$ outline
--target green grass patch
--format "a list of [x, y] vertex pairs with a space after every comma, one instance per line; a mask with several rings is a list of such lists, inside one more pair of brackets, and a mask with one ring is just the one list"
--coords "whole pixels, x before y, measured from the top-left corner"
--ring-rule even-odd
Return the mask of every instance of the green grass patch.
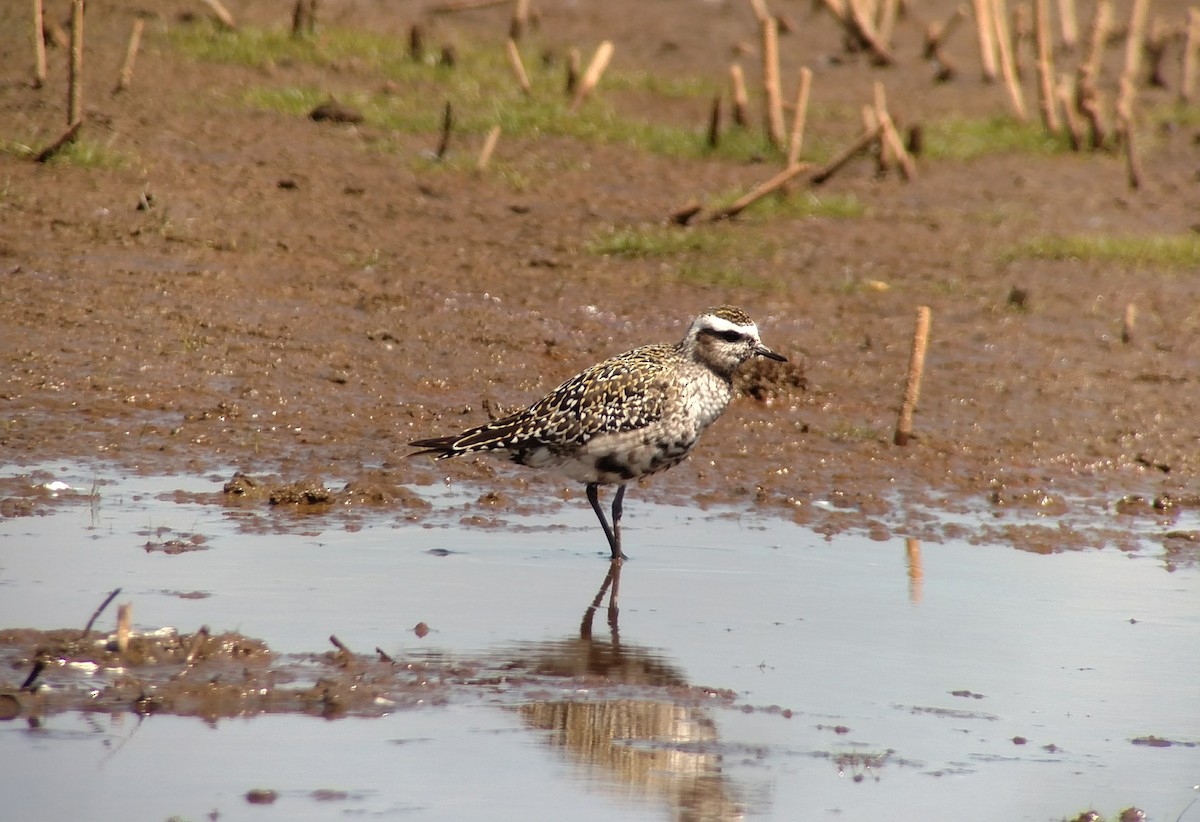
[[[800, 219], [809, 218], [854, 219], [867, 215], [867, 207], [852, 194], [803, 190], [793, 192], [786, 196], [769, 195], [757, 201], [738, 216], [738, 220], [750, 222], [780, 218]], [[735, 193], [728, 193], [718, 198], [713, 210], [728, 206], [745, 193], [740, 191]]]
[[1000, 258], [1006, 262], [1022, 259], [1071, 260], [1111, 263], [1138, 268], [1200, 268], [1200, 234], [1179, 235], [1149, 235], [1127, 236], [1095, 235], [1051, 236], [1036, 237], [1003, 251]]
[[1023, 154], [1046, 155], [1071, 151], [1066, 137], [1047, 134], [1039, 122], [1020, 123], [1006, 115], [982, 119], [951, 117], [931, 121], [925, 126], [923, 156], [930, 159], [969, 160], [984, 156], [1003, 154]]
[[585, 250], [592, 254], [633, 258], [669, 257], [692, 253], [709, 256], [732, 254], [740, 244], [739, 238], [732, 236], [728, 230], [700, 228], [691, 229], [675, 226], [647, 226], [636, 228], [615, 228], [600, 232], [585, 244]]
[[673, 275], [675, 281], [695, 285], [732, 289], [744, 289], [767, 290], [780, 284], [780, 280], [775, 276], [767, 277], [751, 269], [727, 265], [701, 258], [686, 260], [679, 264]]
[[303, 63], [326, 67], [349, 60], [359, 61], [366, 67], [377, 70], [386, 70], [412, 64], [407, 57], [406, 44], [399, 39], [364, 31], [333, 27], [324, 29], [318, 38], [293, 38], [290, 31], [247, 27], [232, 32], [209, 23], [198, 22], [174, 26], [168, 30], [168, 39], [173, 48], [194, 59], [209, 62], [263, 68]]
[[714, 225], [690, 228], [655, 225], [651, 226], [615, 228], [600, 232], [585, 244], [585, 250], [593, 254], [634, 259], [662, 259], [672, 261], [672, 271], [667, 276], [679, 282], [707, 286], [767, 289], [779, 283], [777, 279], [760, 275], [743, 263], [747, 259], [763, 260], [772, 258], [779, 249], [778, 244], [747, 234], [745, 229], [727, 225]]
[[[84, 138], [80, 138], [62, 148], [48, 161], [48, 165], [68, 165], [88, 169], [114, 169], [126, 167], [131, 163], [131, 158], [126, 154], [114, 149], [109, 145]], [[46, 136], [29, 142], [11, 141], [0, 140], [0, 155], [7, 155], [31, 160], [43, 147], [40, 143], [48, 144], [54, 140], [54, 136]]]
[[[360, 108], [367, 124], [404, 133], [432, 133], [440, 128], [443, 104], [450, 101], [454, 110], [456, 134], [482, 134], [499, 124], [507, 137], [556, 136], [606, 144], [619, 144], [662, 156], [696, 158], [715, 156], [738, 160], [778, 154], [756, 130], [729, 129], [716, 149], [707, 147], [704, 127], [706, 106], [718, 88], [710, 81], [613, 70], [605, 74], [598, 92], [576, 112], [571, 112], [562, 89], [562, 68], [538, 59], [536, 46], [525, 47], [525, 63], [535, 92], [527, 96], [520, 92], [501, 48], [458, 44], [454, 68], [409, 60], [406, 44], [396, 37], [349, 29], [327, 28], [316, 38], [293, 39], [288, 32], [248, 28], [233, 32], [199, 24], [173, 27], [168, 38], [173, 47], [195, 60], [258, 67], [298, 64], [347, 67], [363, 75], [376, 75], [370, 85], [390, 84], [394, 92], [339, 95], [340, 100]], [[612, 101], [624, 92], [697, 101], [695, 127], [650, 122], [621, 114]], [[243, 100], [249, 107], [300, 116], [329, 96], [322, 88], [260, 88], [244, 91]]]

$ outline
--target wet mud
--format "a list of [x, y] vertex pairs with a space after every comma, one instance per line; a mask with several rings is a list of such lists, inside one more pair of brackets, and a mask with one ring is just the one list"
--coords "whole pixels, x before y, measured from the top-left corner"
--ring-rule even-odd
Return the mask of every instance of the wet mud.
[[[1192, 128], [1166, 128], [1144, 145], [1145, 186], [1129, 191], [1117, 156], [1008, 154], [924, 163], [917, 180], [877, 179], [868, 161], [853, 165], [827, 187], [864, 205], [860, 218], [747, 219], [720, 229], [778, 249], [773, 256], [739, 258], [742, 284], [694, 282], [657, 259], [594, 256], [588, 240], [611, 227], [659, 225], [680, 202], [758, 181], [763, 164], [658, 157], [554, 138], [505, 140], [504, 159], [528, 181], [514, 190], [499, 176], [461, 174], [419, 159], [428, 139], [395, 134], [400, 153], [385, 162], [363, 148], [364, 130], [247, 110], [227, 101], [237, 86], [321, 83], [331, 92], [376, 89], [382, 80], [355, 66], [277, 66], [273, 72], [190, 60], [170, 47], [169, 29], [209, 25], [185, 3], [167, 3], [152, 14], [135, 88], [119, 96], [88, 95], [89, 134], [132, 159], [117, 168], [44, 167], [4, 153], [0, 350], [5, 362], [3, 448], [9, 462], [104, 460], [145, 472], [241, 471], [282, 477], [267, 499], [285, 505], [337, 504], [349, 497], [422, 516], [426, 509], [407, 490], [449, 479], [498, 492], [488, 510], [515, 513], [526, 498], [576, 497], [579, 489], [480, 459], [437, 464], [404, 458], [409, 439], [444, 434], [532, 400], [593, 361], [645, 342], [673, 340], [702, 307], [726, 301], [745, 306], [792, 364], [762, 364], [742, 376], [742, 395], [687, 464], [637, 490], [637, 497], [765, 509], [822, 532], [911, 533], [937, 539], [927, 509], [971, 510], [1000, 523], [986, 533], [1043, 551], [1121, 542], [1123, 498], [1194, 498], [1200, 349], [1190, 275], [1115, 263], [1007, 259], [1004, 248], [1034, 236], [1096, 233], [1119, 236], [1192, 230], [1200, 199], [1188, 180], [1200, 158]], [[732, 9], [655, 7], [655, 25], [630, 25], [647, 14], [640, 4], [615, 3], [587, 13], [567, 6], [544, 10], [538, 36], [550, 53], [601, 31], [619, 43], [616, 67], [670, 76], [724, 77], [723, 51], [753, 37], [753, 21]], [[888, 73], [843, 56], [821, 17], [786, 34], [783, 70], [815, 64], [813, 138], [836, 140], [820, 111], [852, 104], [879, 78], [904, 121], [1001, 113], [1001, 93], [969, 76], [935, 85], [915, 59]], [[915, 308], [933, 307], [933, 332], [912, 445], [891, 445]], [[54, 87], [37, 91], [13, 78], [0, 91], [11, 129], [40, 136], [54, 128]], [[427, 18], [430, 41], [487, 43], [506, 27], [498, 10]], [[127, 22], [115, 5], [90, 5], [88, 43], [98, 70], [123, 53]], [[331, 23], [407, 34], [415, 14], [349, 2]], [[612, 102], [631, 117], [704, 118], [636, 92], [612, 90]], [[1057, 525], [1072, 513], [1113, 526], [1074, 540]], [[247, 25], [279, 26], [270, 8], [250, 3], [238, 12]], [[1136, 334], [1123, 342], [1120, 319], [1127, 304], [1138, 305]], [[4, 55], [6, 77], [22, 77], [18, 48]], [[9, 498], [6, 513], [30, 513], [38, 503]], [[1007, 526], [1014, 519], [1051, 522], [1049, 529]], [[1169, 97], [1151, 88], [1142, 100], [1149, 109]], [[954, 45], [969, 65], [972, 45], [964, 34]]]
[[[195, 62], [171, 46], [171, 29], [210, 25], [189, 1], [155, 4], [132, 90], [110, 97], [100, 74], [119, 65], [131, 20], [121, 3], [88, 2], [87, 136], [126, 158], [114, 167], [34, 164], [13, 151], [0, 151], [0, 449], [8, 466], [105, 464], [133, 474], [219, 475], [221, 493], [175, 495], [177, 500], [274, 513], [244, 528], [303, 533], [306, 516], [353, 527], [362, 514], [483, 529], [519, 528], [522, 518], [585, 504], [581, 487], [484, 458], [438, 462], [408, 458], [408, 441], [450, 433], [531, 401], [592, 362], [644, 343], [676, 340], [696, 311], [735, 302], [757, 319], [765, 342], [791, 362], [756, 364], [739, 375], [739, 396], [685, 464], [630, 491], [625, 511], [636, 519], [638, 499], [773, 516], [821, 534], [1003, 543], [1038, 554], [1160, 541], [1173, 568], [1200, 564], [1195, 420], [1200, 416], [1200, 317], [1193, 272], [1097, 261], [1027, 259], [1007, 253], [1024, 240], [1050, 235], [1133, 236], [1197, 231], [1200, 133], [1188, 118], [1169, 119], [1143, 141], [1144, 186], [1130, 191], [1116, 154], [1001, 154], [921, 163], [918, 179], [879, 178], [870, 160], [855, 161], [817, 196], [849, 197], [864, 207], [859, 217], [753, 218], [711, 228], [746, 244], [717, 276], [703, 277], [702, 251], [671, 259], [594, 255], [588, 243], [610, 229], [658, 227], [684, 203], [748, 189], [773, 173], [763, 161], [667, 158], [552, 136], [503, 138], [497, 155], [507, 173], [477, 175], [427, 160], [437, 135], [385, 134], [359, 122], [268, 114], [240, 103], [239, 88], [319, 86], [333, 97], [385, 89], [385, 79], [353, 61], [250, 66]], [[397, 658], [342, 649], [281, 657], [263, 641], [229, 633], [114, 636], [9, 628], [0, 631], [0, 719], [30, 723], [62, 711], [169, 713], [210, 719], [264, 713], [373, 717], [419, 704], [486, 699], [507, 705], [561, 746], [723, 819], [737, 814], [739, 800], [707, 773], [704, 704], [736, 705], [736, 695], [690, 684], [652, 655], [617, 642], [616, 617], [593, 632], [591, 610], [577, 638], [498, 659]], [[816, 66], [810, 131], [833, 145], [853, 137], [846, 118], [822, 117], [869, 101], [874, 80], [884, 79], [894, 113], [911, 126], [949, 115], [988, 117], [1006, 111], [1001, 89], [981, 83], [972, 69], [941, 85], [915, 56], [925, 22], [947, 17], [955, 3], [934, 2], [900, 28], [901, 66], [882, 72], [861, 54], [846, 56], [828, 19], [797, 8], [783, 46], [784, 76]], [[671, 77], [724, 77], [730, 55], [752, 53], [755, 27], [748, 5], [620, 2], [545, 6], [537, 40], [549, 55], [605, 37], [617, 43], [614, 68]], [[329, 10], [332, 25], [389, 32], [402, 42], [420, 18], [431, 42], [504, 43], [507, 9], [425, 18], [416, 7], [347, 2]], [[24, 49], [0, 48], [5, 141], [47, 143], [61, 128], [65, 57], [53, 51], [49, 88], [30, 89]], [[40, 517], [104, 492], [55, 489], [51, 473], [0, 479], [0, 518]], [[892, 445], [916, 306], [933, 308], [929, 356], [911, 444]], [[626, 116], [704, 125], [707, 113], [641, 90], [600, 88]], [[143, 549], [173, 558], [209, 549], [205, 533], [147, 526]], [[830, 753], [857, 780], [905, 761], [889, 754]], [[231, 3], [245, 25], [280, 27], [278, 7]], [[665, 767], [683, 725], [693, 736], [693, 770]], [[544, 697], [565, 679], [602, 696], [593, 702]], [[469, 502], [439, 509], [430, 490], [469, 488]], [[966, 33], [946, 45], [958, 65], [976, 65]], [[24, 8], [0, 9], [0, 31], [25, 31]], [[1175, 748], [1195, 743], [1147, 735], [1134, 745]], [[1165, 106], [1173, 90], [1145, 88], [1144, 106]], [[1127, 305], [1137, 305], [1136, 333], [1121, 336]], [[473, 156], [477, 138], [467, 134], [449, 150]], [[643, 747], [612, 743], [623, 733], [649, 740]], [[786, 706], [743, 706], [788, 719]]]

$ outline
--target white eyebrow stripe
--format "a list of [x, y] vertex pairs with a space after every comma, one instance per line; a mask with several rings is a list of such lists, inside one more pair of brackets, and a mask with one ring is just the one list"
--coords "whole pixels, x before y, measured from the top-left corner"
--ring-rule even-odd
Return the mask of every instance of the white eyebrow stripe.
[[748, 335], [757, 339], [758, 333], [756, 324], [743, 325], [735, 323], [721, 317], [713, 315], [705, 315], [702, 319], [702, 327], [719, 333], [725, 331], [734, 331]]

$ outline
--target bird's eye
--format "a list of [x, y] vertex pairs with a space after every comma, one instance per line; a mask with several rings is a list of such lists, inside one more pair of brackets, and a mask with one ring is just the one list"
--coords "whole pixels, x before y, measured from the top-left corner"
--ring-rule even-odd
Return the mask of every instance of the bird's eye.
[[716, 334], [723, 340], [730, 343], [741, 341], [745, 337], [742, 333], [735, 330], [725, 330]]

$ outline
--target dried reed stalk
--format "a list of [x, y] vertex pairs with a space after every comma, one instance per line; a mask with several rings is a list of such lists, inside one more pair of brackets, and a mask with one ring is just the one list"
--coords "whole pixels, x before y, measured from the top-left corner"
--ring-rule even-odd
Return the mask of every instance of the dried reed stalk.
[[84, 34], [84, 0], [72, 0], [71, 35], [68, 92], [68, 126], [82, 121], [82, 81]]
[[895, 25], [898, 15], [900, 0], [881, 0], [875, 25], [875, 31], [880, 42], [886, 45], [890, 44], [894, 33]]
[[1080, 121], [1075, 105], [1078, 96], [1072, 79], [1068, 75], [1064, 74], [1060, 76], [1058, 85], [1056, 89], [1057, 103], [1062, 106], [1066, 131], [1072, 150], [1078, 152], [1082, 150], [1084, 143], [1083, 127]]
[[1089, 29], [1087, 39], [1087, 51], [1077, 70], [1076, 79], [1076, 107], [1089, 123], [1090, 147], [1094, 150], [1101, 148], [1106, 140], [1106, 130], [1103, 117], [1101, 95], [1097, 84], [1105, 45], [1111, 24], [1112, 8], [1111, 0], [1098, 0]]
[[993, 5], [989, 0], [973, 0], [973, 8], [975, 13], [978, 43], [980, 52], [982, 77], [984, 81], [990, 83], [995, 81], [997, 76], [996, 53], [994, 34], [995, 29]]
[[1075, 0], [1058, 0], [1058, 6], [1062, 46], [1069, 51], [1074, 50], [1078, 42], [1079, 35]]
[[721, 97], [719, 94], [714, 96], [711, 107], [707, 135], [707, 145], [711, 148], [715, 148], [719, 145], [720, 139], [721, 117]]
[[230, 30], [236, 30], [237, 27], [233, 17], [223, 4], [218, 0], [202, 0], [210, 9], [221, 25]]
[[579, 107], [595, 88], [608, 65], [613, 53], [614, 47], [611, 41], [605, 40], [598, 47], [579, 84], [570, 108], [573, 112]]
[[905, 446], [911, 437], [912, 431], [913, 414], [918, 401], [925, 360], [931, 317], [931, 309], [927, 306], [920, 306], [917, 310], [915, 327], [904, 393], [893, 441], [896, 446]]
[[768, 16], [761, 23], [763, 88], [765, 101], [765, 130], [771, 145], [777, 148], [783, 148], [786, 139], [779, 74], [778, 25], [774, 17]]
[[1138, 151], [1132, 104], [1135, 97], [1131, 79], [1123, 76], [1119, 82], [1119, 93], [1116, 112], [1116, 129], [1122, 141], [1126, 160], [1127, 180], [1131, 189], [1140, 189], [1142, 180], [1142, 170]]
[[883, 129], [873, 105], [861, 105], [860, 110], [860, 117], [865, 132], [878, 130], [880, 137], [874, 148], [874, 158], [876, 162], [876, 176], [881, 179], [886, 176], [892, 165], [892, 154], [889, 143], [883, 136]]
[[1118, 84], [1118, 95], [1115, 108], [1115, 120], [1116, 132], [1124, 144], [1128, 183], [1132, 189], [1140, 188], [1142, 176], [1140, 161], [1137, 148], [1134, 121], [1134, 106], [1136, 95], [1136, 79], [1140, 66], [1140, 58], [1144, 41], [1146, 19], [1150, 0], [1134, 0], [1127, 36], [1124, 68]]
[[128, 649], [129, 640], [132, 630], [131, 626], [132, 620], [132, 603], [124, 603], [118, 606], [117, 615], [117, 647], [119, 654], [125, 654]]
[[565, 92], [568, 97], [572, 97], [578, 87], [579, 77], [581, 66], [581, 54], [578, 48], [571, 47], [568, 51], [566, 65]]
[[448, 148], [453, 125], [453, 116], [452, 103], [447, 101], [444, 107], [441, 131], [437, 148], [435, 152], [436, 159], [441, 160], [445, 157]]
[[1013, 43], [1008, 24], [1007, 0], [988, 0], [993, 13], [993, 20], [1001, 72], [1016, 119], [1024, 123], [1028, 117], [1023, 94], [1017, 74], [1013, 57]]
[[1133, 342], [1137, 311], [1135, 303], [1128, 303], [1124, 310], [1122, 326], [1121, 339], [1122, 343], [1127, 345]]
[[510, 25], [510, 38], [514, 40], [520, 39], [524, 34], [528, 28], [530, 15], [530, 4], [529, 0], [514, 0], [513, 9]]
[[1098, 0], [1089, 29], [1087, 40], [1087, 52], [1078, 70], [1081, 79], [1086, 75], [1094, 80], [1098, 77], [1103, 57], [1103, 53], [1111, 25], [1112, 13], [1112, 0]]
[[489, 163], [501, 133], [501, 126], [495, 125], [489, 132], [486, 137], [478, 158], [476, 167], [479, 172], [485, 171]]
[[746, 127], [749, 121], [748, 116], [748, 97], [743, 70], [739, 64], [734, 63], [730, 65], [730, 72], [733, 100], [732, 120], [738, 127]]
[[1054, 79], [1052, 49], [1053, 38], [1049, 13], [1049, 0], [1035, 0], [1035, 39], [1037, 54], [1036, 66], [1038, 82], [1039, 110], [1046, 130], [1051, 133], [1057, 133], [1061, 128], [1054, 89]]
[[881, 130], [881, 136], [882, 144], [887, 146], [888, 152], [899, 166], [904, 179], [911, 180], [918, 176], [915, 161], [906, 148], [887, 109], [885, 91], [882, 82], [876, 81], [874, 85], [874, 114]]
[[1200, 59], [1200, 9], [1192, 8], [1188, 10], [1188, 21], [1183, 53], [1182, 74], [1180, 88], [1180, 99], [1186, 102], [1194, 99], [1197, 79], [1197, 66]]
[[1128, 78], [1131, 84], [1135, 84], [1145, 40], [1146, 21], [1148, 16], [1149, 0], [1133, 0], [1127, 37], [1124, 65], [1122, 77]]
[[523, 63], [516, 43], [514, 39], [510, 38], [506, 41], [506, 52], [509, 64], [515, 74], [519, 87], [524, 95], [529, 96], [532, 90], [529, 78]]
[[960, 4], [944, 23], [930, 23], [926, 28], [923, 49], [923, 58], [933, 62], [937, 65], [935, 80], [939, 82], [947, 82], [953, 79], [957, 74], [957, 68], [955, 64], [944, 52], [942, 48], [949, 36], [954, 32], [969, 13], [969, 7]]
[[822, 0], [822, 4], [830, 12], [852, 40], [863, 48], [871, 52], [873, 63], [882, 66], [894, 65], [895, 60], [889, 49], [879, 38], [866, 14], [856, 1], [842, 2], [842, 0]]
[[40, 88], [45, 84], [47, 77], [47, 64], [45, 44], [43, 0], [33, 0], [33, 31], [35, 63], [34, 72], [34, 88]]
[[798, 163], [802, 148], [812, 79], [812, 71], [807, 67], [801, 67], [799, 74], [799, 80], [791, 131], [789, 136], [787, 166], [791, 167]]
[[410, 26], [409, 33], [408, 56], [412, 62], [421, 62], [424, 55], [424, 40], [423, 29], [419, 23], [415, 23]]
[[798, 163], [782, 171], [741, 197], [732, 204], [715, 212], [708, 219], [710, 223], [733, 218], [754, 203], [786, 185], [793, 178], [809, 168], [808, 164]]
[[923, 53], [924, 59], [940, 59], [941, 48], [969, 13], [969, 7], [964, 4], [958, 6], [947, 20], [943, 23], [930, 23], [926, 30]]
[[134, 20], [133, 25], [124, 60], [115, 86], [112, 94], [117, 94], [127, 89], [131, 83], [134, 66], [140, 45], [140, 42], [144, 27], [144, 19], [139, 17]]

